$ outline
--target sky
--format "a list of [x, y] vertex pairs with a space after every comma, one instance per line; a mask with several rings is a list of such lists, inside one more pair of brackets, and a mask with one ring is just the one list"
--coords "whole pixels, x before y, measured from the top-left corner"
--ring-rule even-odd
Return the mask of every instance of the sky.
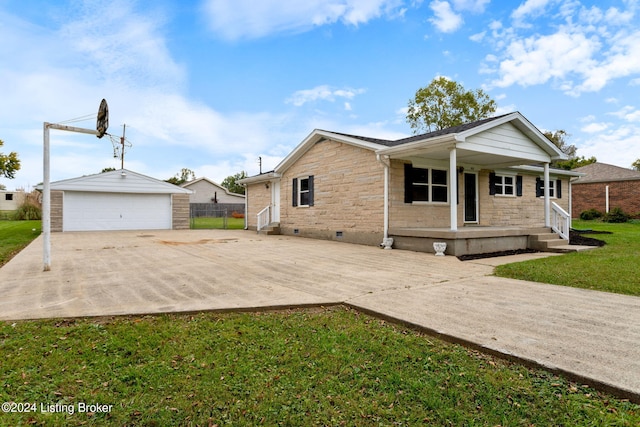
[[43, 122], [58, 123], [95, 130], [97, 110], [103, 97], [108, 102], [110, 125], [106, 137], [51, 130], [51, 181], [98, 173], [105, 167], [121, 168], [111, 141], [119, 142], [124, 129], [128, 145], [124, 159], [125, 168], [160, 179], [169, 179], [185, 167], [216, 182], [244, 170], [251, 176], [261, 171], [271, 170], [315, 128], [386, 139], [398, 139], [412, 134], [405, 117], [409, 100], [436, 77], [443, 76], [461, 83], [466, 89], [482, 89], [499, 104], [497, 114], [519, 111], [542, 131], [565, 130], [569, 135], [567, 142], [578, 147], [577, 155], [628, 168], [640, 155], [640, 0], [246, 0], [111, 0], [0, 0], [0, 139], [5, 141], [0, 153], [17, 152], [23, 166], [14, 179], [0, 178], [7, 189], [30, 188], [43, 181]]

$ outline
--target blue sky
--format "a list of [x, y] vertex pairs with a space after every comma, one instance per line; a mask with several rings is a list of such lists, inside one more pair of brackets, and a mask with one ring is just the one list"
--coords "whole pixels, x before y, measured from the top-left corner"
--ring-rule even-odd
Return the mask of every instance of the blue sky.
[[[469, 89], [482, 88], [499, 103], [498, 114], [518, 110], [541, 130], [567, 130], [580, 155], [597, 157], [599, 161], [628, 168], [640, 155], [640, 2], [636, 0], [589, 1], [585, 0], [448, 0], [204, 0], [198, 1], [0, 0], [0, 137], [5, 143], [2, 152], [18, 151], [23, 166], [14, 180], [0, 179], [8, 189], [32, 186], [42, 181], [43, 122], [61, 122], [85, 116], [90, 119], [68, 124], [93, 129], [100, 99], [107, 98], [110, 111], [109, 133], [119, 138], [126, 123], [126, 138], [132, 145], [125, 156], [125, 167], [160, 179], [167, 179], [186, 167], [217, 182], [244, 169], [251, 175], [258, 173], [258, 156], [263, 157], [263, 170], [270, 170], [315, 128], [383, 138], [399, 138], [412, 134], [405, 120], [406, 106], [417, 90], [438, 76], [447, 76]], [[119, 167], [110, 139], [53, 130], [51, 134], [51, 179], [57, 180], [100, 172], [105, 167]]]

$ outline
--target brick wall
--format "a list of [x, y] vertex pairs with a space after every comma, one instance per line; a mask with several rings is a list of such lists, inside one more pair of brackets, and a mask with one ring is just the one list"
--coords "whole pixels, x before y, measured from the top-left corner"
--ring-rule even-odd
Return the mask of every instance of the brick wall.
[[172, 229], [177, 230], [190, 229], [190, 210], [189, 203], [190, 199], [189, 194], [172, 194]]
[[621, 208], [625, 213], [636, 216], [640, 214], [640, 180], [630, 180], [626, 181], [598, 182], [580, 184], [574, 183], [572, 186], [572, 215], [577, 218], [583, 212], [590, 209], [595, 209], [601, 212], [606, 212], [606, 186], [609, 185], [609, 205], [610, 209], [617, 208]]
[[265, 185], [267, 183], [261, 182], [262, 183], [249, 184], [247, 187], [247, 210], [246, 214], [248, 229], [253, 230], [257, 230], [257, 214], [263, 209], [271, 204], [271, 188], [272, 184], [268, 182], [269, 188]]
[[[325, 140], [314, 145], [292, 166], [283, 175], [281, 182], [281, 229], [284, 234], [292, 234], [296, 228], [300, 235], [329, 239], [341, 239], [348, 242], [375, 244], [381, 243], [383, 230], [383, 192], [384, 168], [376, 159], [375, 152], [334, 141]], [[292, 207], [292, 179], [314, 175], [314, 207]], [[335, 237], [338, 231], [342, 232], [342, 237]]]

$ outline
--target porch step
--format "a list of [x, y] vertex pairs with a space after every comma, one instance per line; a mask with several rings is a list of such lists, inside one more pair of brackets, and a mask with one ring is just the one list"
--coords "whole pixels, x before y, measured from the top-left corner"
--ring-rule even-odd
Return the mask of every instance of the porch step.
[[557, 234], [547, 229], [545, 232], [529, 235], [529, 248], [532, 249], [544, 252], [564, 253], [571, 252], [582, 251], [595, 248], [594, 247], [571, 245]]
[[271, 223], [267, 226], [258, 232], [258, 234], [265, 235], [279, 235], [281, 234], [280, 227], [280, 223], [274, 222], [275, 223]]

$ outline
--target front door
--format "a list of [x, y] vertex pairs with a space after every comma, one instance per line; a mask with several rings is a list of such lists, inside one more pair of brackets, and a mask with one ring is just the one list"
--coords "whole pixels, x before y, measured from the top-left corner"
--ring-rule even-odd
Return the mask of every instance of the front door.
[[477, 173], [464, 173], [464, 223], [478, 223], [478, 208], [477, 185]]
[[272, 181], [272, 203], [271, 222], [280, 222], [280, 181]]

